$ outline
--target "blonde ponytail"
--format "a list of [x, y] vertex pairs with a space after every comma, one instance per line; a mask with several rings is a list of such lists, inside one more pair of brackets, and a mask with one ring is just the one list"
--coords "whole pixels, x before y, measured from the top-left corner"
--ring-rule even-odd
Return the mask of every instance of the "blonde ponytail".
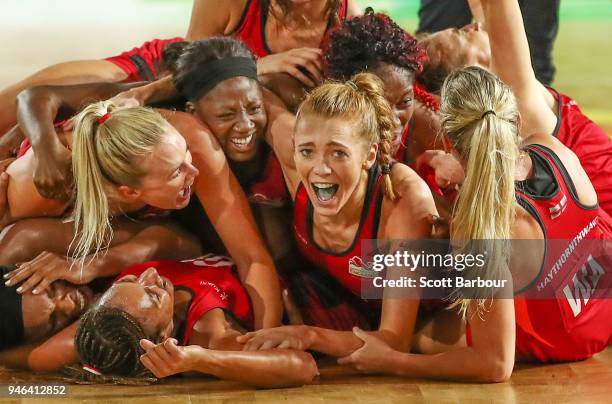
[[[515, 98], [511, 90], [494, 75], [480, 68], [469, 67], [451, 73], [444, 83], [442, 90], [441, 114], [443, 131], [467, 165], [465, 180], [461, 188], [452, 221], [451, 240], [454, 247], [460, 250], [469, 244], [473, 247], [475, 242], [487, 252], [486, 277], [490, 279], [506, 279], [509, 254], [509, 242], [516, 209], [514, 181], [516, 163], [520, 154], [518, 128], [519, 115]], [[479, 307], [483, 307], [485, 296], [477, 298]], [[462, 300], [461, 304], [464, 314], [469, 301]]]
[[155, 147], [161, 143], [168, 124], [158, 113], [151, 109], [142, 107], [128, 108], [118, 108], [108, 101], [90, 104], [77, 116], [72, 145], [72, 164], [76, 190], [73, 215], [75, 226], [75, 235], [71, 247], [73, 258], [80, 263], [82, 270], [86, 255], [97, 253], [108, 246], [113, 234], [109, 214], [109, 201], [107, 195], [107, 187], [124, 185], [135, 187], [139, 185], [145, 173], [142, 167], [142, 158], [153, 153]]
[[316, 88], [308, 94], [298, 110], [297, 121], [306, 113], [314, 113], [328, 118], [342, 116], [347, 116], [353, 119], [359, 119], [359, 136], [365, 140], [369, 147], [373, 144], [378, 144], [377, 162], [382, 166], [384, 177], [382, 186], [384, 194], [392, 200], [396, 199], [390, 176], [390, 167], [392, 160], [391, 150], [394, 130], [396, 125], [391, 107], [384, 96], [384, 87], [382, 81], [375, 75], [368, 73], [358, 73], [346, 82], [328, 82]]

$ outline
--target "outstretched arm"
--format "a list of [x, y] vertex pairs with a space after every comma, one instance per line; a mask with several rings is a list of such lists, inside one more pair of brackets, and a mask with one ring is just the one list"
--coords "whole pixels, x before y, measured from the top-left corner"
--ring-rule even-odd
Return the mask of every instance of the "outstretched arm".
[[60, 370], [64, 365], [69, 365], [77, 361], [77, 354], [74, 345], [74, 339], [79, 322], [76, 322], [66, 328], [42, 343], [24, 345], [0, 352], [0, 364], [14, 368], [19, 368], [42, 372]]
[[355, 333], [364, 343], [363, 347], [345, 358], [340, 359], [338, 363], [351, 365], [360, 371], [370, 373], [384, 373], [413, 378], [425, 378], [480, 382], [502, 382], [508, 380], [513, 370], [514, 362], [515, 329], [513, 301], [509, 299], [497, 299], [487, 305], [487, 312], [479, 315], [475, 313], [476, 303], [470, 305], [467, 315], [471, 329], [473, 342], [470, 346], [432, 355], [402, 353], [395, 351], [382, 341], [356, 329]]
[[299, 386], [310, 382], [318, 374], [317, 367], [311, 355], [300, 351], [281, 349], [251, 352], [241, 352], [242, 345], [234, 340], [241, 333], [230, 325], [223, 310], [213, 309], [204, 315], [196, 324], [188, 346], [179, 346], [171, 339], [157, 345], [145, 340], [141, 341], [141, 345], [147, 352], [140, 359], [157, 377], [165, 377], [172, 374], [193, 371], [209, 374], [225, 380], [232, 380], [259, 387], [273, 388], [278, 387]]
[[535, 133], [553, 134], [557, 119], [551, 107], [553, 103], [551, 96], [536, 79], [531, 62], [529, 48], [520, 8], [517, 0], [482, 0], [486, 28], [489, 33], [492, 59], [491, 64], [492, 71], [511, 87], [517, 99], [522, 121], [521, 132], [523, 139]]

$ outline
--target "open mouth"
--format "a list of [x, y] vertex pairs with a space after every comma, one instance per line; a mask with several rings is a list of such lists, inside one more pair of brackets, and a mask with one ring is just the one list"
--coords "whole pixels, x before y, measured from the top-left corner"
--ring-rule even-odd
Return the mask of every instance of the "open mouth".
[[316, 195], [318, 200], [322, 202], [327, 202], [333, 199], [338, 190], [339, 186], [338, 184], [328, 183], [312, 183], [312, 188]]
[[230, 141], [234, 146], [236, 148], [240, 150], [244, 150], [249, 148], [254, 138], [254, 133], [251, 133], [251, 134], [245, 137], [238, 138], [234, 138], [230, 139]]
[[184, 199], [188, 197], [191, 193], [191, 185], [188, 185], [180, 191], [179, 196], [180, 198]]

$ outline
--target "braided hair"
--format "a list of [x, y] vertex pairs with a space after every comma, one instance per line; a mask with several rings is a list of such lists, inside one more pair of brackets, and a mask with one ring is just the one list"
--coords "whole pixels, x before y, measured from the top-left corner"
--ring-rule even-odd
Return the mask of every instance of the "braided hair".
[[306, 97], [297, 114], [297, 121], [306, 113], [313, 113], [325, 117], [347, 116], [359, 120], [359, 137], [365, 138], [370, 144], [378, 144], [377, 162], [381, 166], [384, 177], [382, 186], [384, 194], [392, 200], [396, 199], [390, 176], [390, 166], [393, 159], [391, 152], [392, 148], [393, 133], [396, 126], [392, 109], [384, 95], [383, 83], [376, 75], [368, 73], [360, 73], [355, 75], [348, 82], [329, 82], [312, 90]]
[[[73, 376], [78, 376], [80, 382], [110, 382], [127, 384], [125, 378], [134, 378], [149, 382], [156, 380], [140, 361], [140, 357], [144, 352], [140, 345], [140, 339], [150, 339], [155, 340], [155, 336], [147, 335], [143, 328], [133, 316], [119, 308], [101, 307], [94, 307], [84, 314], [80, 321], [75, 338], [75, 345], [80, 363], [85, 366], [81, 368], [72, 368], [67, 372]], [[101, 375], [84, 370], [86, 366], [94, 370]]]

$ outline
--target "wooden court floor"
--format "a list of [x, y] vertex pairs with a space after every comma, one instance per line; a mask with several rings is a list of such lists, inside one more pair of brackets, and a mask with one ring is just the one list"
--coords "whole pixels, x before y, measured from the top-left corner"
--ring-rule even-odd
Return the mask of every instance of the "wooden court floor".
[[[520, 403], [527, 402], [548, 403], [612, 403], [612, 346], [607, 350], [584, 362], [539, 366], [517, 366], [510, 381], [506, 383], [486, 385], [413, 380], [390, 377], [357, 375], [353, 372], [333, 364], [324, 364], [320, 367], [321, 375], [313, 384], [299, 388], [268, 390], [257, 390], [234, 383], [202, 378], [174, 378], [149, 386], [69, 385], [68, 398], [0, 398], [0, 403], [56, 403], [69, 402], [125, 404], [130, 403], [162, 404], [267, 402], [310, 403], [328, 402], [373, 403], [389, 402], [394, 403], [416, 402], [437, 403]], [[62, 382], [52, 375], [36, 375], [4, 369], [0, 369], [0, 384], [33, 383], [41, 384]]]

